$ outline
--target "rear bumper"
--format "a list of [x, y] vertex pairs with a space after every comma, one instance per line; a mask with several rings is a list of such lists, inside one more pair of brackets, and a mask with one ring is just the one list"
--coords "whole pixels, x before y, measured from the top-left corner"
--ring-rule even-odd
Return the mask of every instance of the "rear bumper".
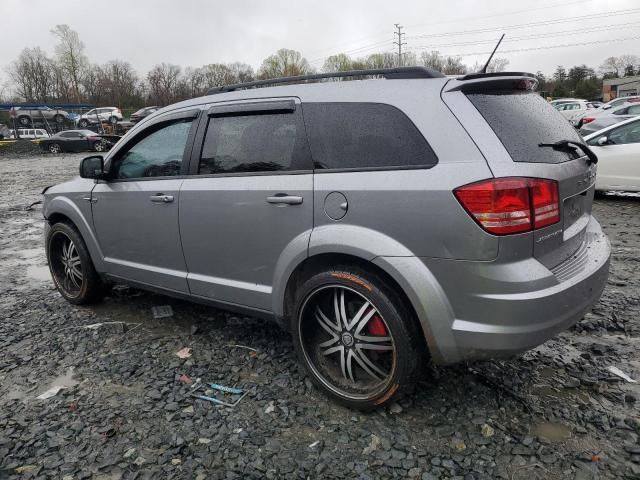
[[[575, 255], [549, 272], [554, 278], [556, 284], [540, 289], [526, 290], [527, 279], [519, 282], [523, 290], [511, 293], [486, 293], [486, 287], [482, 293], [471, 294], [471, 304], [464, 310], [480, 312], [476, 317], [456, 318], [452, 325], [452, 332], [457, 351], [453, 355], [458, 360], [492, 358], [510, 356], [535, 347], [578, 322], [600, 298], [608, 278], [610, 254], [610, 244], [596, 220], [592, 218], [586, 232], [585, 242]], [[541, 269], [536, 265], [530, 285], [541, 283], [536, 274]], [[510, 275], [509, 266], [505, 266], [505, 275]]]
[[[572, 257], [550, 271], [534, 258], [508, 263], [463, 261], [439, 259], [421, 259], [427, 273], [423, 272], [423, 287], [420, 291], [412, 284], [413, 292], [408, 293], [421, 322], [434, 362], [444, 364], [477, 359], [508, 357], [535, 347], [576, 323], [598, 301], [607, 282], [610, 256], [610, 244], [597, 221], [592, 217], [586, 229], [584, 243]], [[416, 283], [415, 275], [406, 284]], [[439, 288], [433, 289], [434, 280]]]

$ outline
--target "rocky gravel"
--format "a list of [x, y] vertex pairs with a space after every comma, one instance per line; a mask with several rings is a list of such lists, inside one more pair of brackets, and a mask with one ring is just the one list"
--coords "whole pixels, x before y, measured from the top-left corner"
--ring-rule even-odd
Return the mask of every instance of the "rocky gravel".
[[[388, 408], [365, 414], [338, 406], [314, 389], [295, 357], [290, 339], [274, 324], [119, 286], [101, 304], [89, 308], [67, 304], [51, 285], [42, 245], [42, 214], [38, 205], [24, 209], [37, 200], [43, 187], [76, 175], [80, 155], [2, 157], [0, 152], [0, 478], [112, 479], [157, 478], [295, 478], [528, 479], [601, 479], [640, 478], [640, 387], [608, 371], [611, 365], [640, 381], [640, 197], [610, 195], [597, 199], [593, 210], [611, 238], [613, 253], [610, 281], [598, 306], [575, 327], [534, 350], [514, 359], [441, 368], [428, 366], [415, 394]], [[239, 388], [248, 393], [233, 407], [220, 406], [190, 396], [196, 379]], [[154, 320], [153, 307], [171, 305], [172, 315]], [[54, 387], [63, 387], [47, 399], [36, 398]], [[181, 360], [175, 353], [189, 347], [192, 356]], [[224, 401], [235, 402], [240, 395], [219, 394]]]

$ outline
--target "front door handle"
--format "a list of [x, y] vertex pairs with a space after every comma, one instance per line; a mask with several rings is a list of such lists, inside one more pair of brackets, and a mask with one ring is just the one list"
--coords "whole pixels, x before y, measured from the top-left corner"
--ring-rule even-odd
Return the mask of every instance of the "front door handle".
[[170, 203], [174, 201], [174, 197], [171, 195], [167, 195], [160, 193], [159, 194], [155, 194], [150, 196], [150, 200], [154, 203]]
[[276, 204], [297, 205], [303, 203], [303, 196], [297, 196], [282, 194], [278, 194], [278, 195], [267, 197], [267, 202], [272, 204]]

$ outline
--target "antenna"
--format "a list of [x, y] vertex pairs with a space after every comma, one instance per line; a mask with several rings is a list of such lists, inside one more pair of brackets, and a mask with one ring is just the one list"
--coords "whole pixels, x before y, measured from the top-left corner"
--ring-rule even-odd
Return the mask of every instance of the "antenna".
[[502, 41], [505, 36], [505, 34], [503, 33], [484, 66], [480, 71], [479, 73], [486, 73], [489, 64]]

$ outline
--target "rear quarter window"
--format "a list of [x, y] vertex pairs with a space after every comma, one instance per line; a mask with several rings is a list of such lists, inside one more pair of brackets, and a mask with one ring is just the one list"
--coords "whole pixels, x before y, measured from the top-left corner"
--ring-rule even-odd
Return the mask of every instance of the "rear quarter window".
[[353, 170], [397, 168], [426, 168], [434, 166], [437, 162], [437, 157], [425, 139], [416, 127], [402, 111], [390, 105], [376, 103], [340, 102], [316, 102], [302, 104], [304, 118], [315, 169], [349, 169]]
[[484, 118], [500, 140], [514, 161], [519, 162], [546, 163], [559, 163], [574, 159], [576, 155], [566, 151], [560, 151], [539, 146], [540, 143], [553, 143], [561, 140], [582, 141], [580, 136], [567, 120], [546, 101], [535, 92], [522, 93], [506, 92], [468, 94], [467, 97]]

